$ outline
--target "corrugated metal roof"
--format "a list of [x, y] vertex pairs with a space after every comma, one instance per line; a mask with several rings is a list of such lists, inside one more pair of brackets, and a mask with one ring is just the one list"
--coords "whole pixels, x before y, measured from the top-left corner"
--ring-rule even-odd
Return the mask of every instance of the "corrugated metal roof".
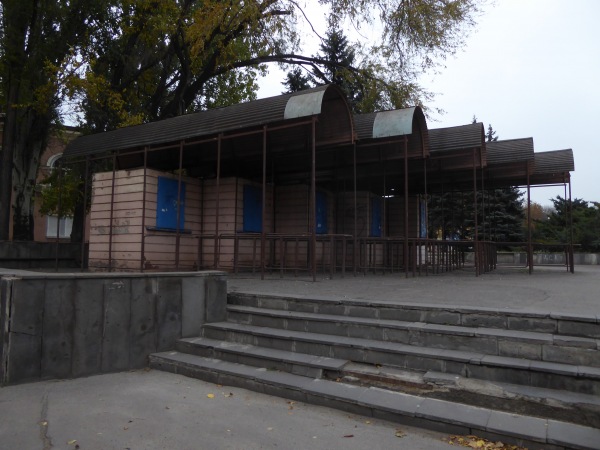
[[534, 168], [533, 175], [544, 174], [561, 173], [570, 172], [575, 170], [573, 153], [572, 149], [566, 149], [564, 150], [560, 150], [535, 153], [534, 156]]
[[485, 140], [484, 127], [482, 123], [475, 123], [466, 125], [434, 129], [429, 130], [429, 135], [430, 151], [433, 155], [437, 152], [443, 152], [455, 150], [463, 150], [477, 148], [485, 149], [486, 145]]
[[410, 158], [421, 157], [421, 158], [429, 156], [429, 138], [426, 120], [421, 108], [417, 106], [409, 108], [365, 114], [354, 115], [354, 125], [359, 146], [363, 146], [371, 148], [372, 144], [389, 146], [394, 137], [399, 138], [404, 136], [408, 136], [408, 154]]
[[532, 161], [534, 157], [534, 149], [533, 138], [521, 138], [523, 139], [502, 140], [486, 143], [487, 151], [487, 160], [489, 166], [501, 164], [507, 164]]
[[415, 120], [427, 127], [421, 107], [415, 107], [372, 113], [355, 115], [354, 118], [356, 132], [359, 140], [375, 139], [379, 138], [409, 135], [416, 131]]
[[310, 97], [309, 108], [299, 109], [295, 107], [303, 103], [294, 101], [288, 114], [295, 118], [320, 112], [320, 105], [315, 104], [316, 99], [322, 102], [325, 91], [333, 90], [341, 92], [336, 86], [326, 85], [315, 88], [298, 92], [239, 104], [185, 115], [140, 125], [122, 128], [112, 131], [80, 137], [69, 144], [65, 150], [65, 156], [73, 156], [99, 153], [111, 150], [119, 150], [161, 144], [216, 134], [222, 132], [228, 132], [260, 126], [284, 120], [288, 102], [291, 98], [305, 96]]

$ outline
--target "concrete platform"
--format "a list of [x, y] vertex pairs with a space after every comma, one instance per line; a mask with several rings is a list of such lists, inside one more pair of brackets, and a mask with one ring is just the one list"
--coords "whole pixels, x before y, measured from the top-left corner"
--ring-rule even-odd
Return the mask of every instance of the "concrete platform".
[[229, 274], [228, 289], [235, 292], [304, 296], [309, 298], [366, 300], [402, 304], [426, 304], [450, 307], [465, 307], [488, 308], [500, 311], [508, 310], [594, 317], [600, 322], [600, 266], [576, 266], [574, 274], [568, 273], [564, 267], [537, 267], [531, 276], [525, 268], [500, 268], [495, 271], [476, 277], [473, 271], [468, 269], [434, 275], [406, 278], [404, 274], [373, 274], [353, 276], [350, 272], [343, 279], [339, 273], [331, 279], [319, 273], [316, 283], [306, 276], [296, 278], [291, 275], [280, 277], [278, 273], [268, 274], [265, 280], [260, 280], [260, 274]]

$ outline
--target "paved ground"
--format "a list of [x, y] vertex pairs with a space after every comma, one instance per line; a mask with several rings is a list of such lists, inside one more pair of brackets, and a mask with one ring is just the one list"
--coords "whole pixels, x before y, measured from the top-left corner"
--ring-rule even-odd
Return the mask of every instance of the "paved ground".
[[139, 449], [200, 450], [232, 449], [239, 450], [266, 449], [384, 449], [439, 450], [453, 448], [442, 440], [446, 435], [408, 427], [380, 420], [358, 416], [331, 409], [290, 401], [237, 388], [224, 387], [169, 373], [142, 370], [63, 381], [50, 381], [0, 388], [0, 449], [95, 449]]
[[536, 267], [534, 274], [529, 275], [526, 269], [502, 268], [476, 278], [472, 270], [464, 270], [424, 277], [406, 278], [404, 274], [380, 274], [354, 277], [351, 273], [344, 278], [338, 275], [331, 279], [320, 275], [314, 283], [307, 278], [281, 277], [274, 274], [268, 276], [266, 282], [248, 274], [231, 275], [228, 282], [229, 290], [248, 292], [267, 293], [299, 296], [367, 300], [408, 304], [427, 304], [491, 308], [501, 310], [514, 310], [594, 316], [600, 320], [600, 265], [590, 266], [577, 266], [573, 275], [563, 267]]
[[[64, 381], [50, 381], [0, 388], [0, 449], [45, 449], [55, 448], [76, 449], [134, 449], [339, 449], [391, 448], [404, 449], [446, 449], [450, 446], [442, 441], [443, 435], [352, 415], [335, 410], [288, 401], [236, 388], [229, 388], [158, 371], [137, 371]], [[531, 277], [522, 269], [500, 270], [476, 278], [470, 270], [433, 276], [407, 279], [402, 275], [374, 275], [328, 279], [320, 276], [317, 282], [289, 277], [269, 276], [268, 282], [248, 275], [230, 276], [229, 290], [311, 296], [406, 303], [424, 303], [450, 306], [466, 306], [513, 310], [582, 314], [600, 319], [600, 266], [578, 266], [574, 275], [561, 268], [537, 268]], [[20, 272], [0, 269], [0, 274]], [[404, 437], [395, 436], [398, 429], [405, 433]]]

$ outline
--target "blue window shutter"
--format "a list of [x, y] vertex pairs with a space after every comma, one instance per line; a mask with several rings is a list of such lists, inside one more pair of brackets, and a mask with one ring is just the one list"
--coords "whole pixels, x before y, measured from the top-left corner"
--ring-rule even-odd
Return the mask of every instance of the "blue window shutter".
[[178, 180], [164, 177], [158, 177], [157, 211], [156, 228], [177, 229], [177, 211], [179, 202], [179, 229], [183, 231], [185, 218], [185, 199], [186, 187], [185, 183], [181, 182], [180, 201], [177, 201], [178, 185]]
[[327, 197], [325, 193], [317, 191], [316, 194], [316, 234], [325, 234], [328, 232], [327, 213]]
[[244, 185], [243, 202], [243, 232], [262, 232], [262, 189], [251, 185]]
[[381, 226], [382, 221], [381, 218], [381, 199], [377, 197], [373, 197], [371, 201], [371, 230], [370, 237], [381, 237], [382, 233]]

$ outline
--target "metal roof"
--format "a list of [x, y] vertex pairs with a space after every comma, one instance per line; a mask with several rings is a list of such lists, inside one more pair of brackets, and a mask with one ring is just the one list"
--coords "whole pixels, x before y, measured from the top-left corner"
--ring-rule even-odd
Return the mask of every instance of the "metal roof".
[[415, 120], [420, 121], [425, 124], [424, 114], [419, 106], [409, 108], [387, 111], [365, 114], [355, 115], [354, 118], [358, 140], [370, 139], [374, 139], [386, 137], [410, 135], [415, 132]]
[[567, 149], [563, 150], [534, 153], [534, 168], [533, 175], [571, 172], [575, 170], [573, 153], [572, 149]]
[[225, 107], [208, 110], [135, 126], [125, 127], [112, 131], [79, 137], [68, 145], [65, 151], [65, 156], [74, 156], [164, 144], [194, 138], [262, 126], [277, 122], [320, 114], [325, 98], [333, 96], [344, 98], [338, 87], [331, 85], [326, 85], [312, 89], [253, 101]]
[[486, 143], [487, 149], [487, 160], [489, 166], [504, 164], [522, 163], [534, 160], [534, 149], [533, 138], [521, 138], [523, 139], [501, 140]]
[[477, 148], [486, 149], [484, 129], [483, 123], [475, 123], [466, 125], [434, 129], [429, 130], [430, 150], [432, 154], [456, 150], [467, 150]]
[[379, 145], [388, 146], [399, 141], [393, 139], [408, 136], [408, 149], [409, 157], [426, 157], [429, 153], [429, 139], [427, 126], [424, 114], [421, 108], [417, 106], [415, 107], [364, 114], [354, 115], [354, 124], [359, 146], [366, 146]]

